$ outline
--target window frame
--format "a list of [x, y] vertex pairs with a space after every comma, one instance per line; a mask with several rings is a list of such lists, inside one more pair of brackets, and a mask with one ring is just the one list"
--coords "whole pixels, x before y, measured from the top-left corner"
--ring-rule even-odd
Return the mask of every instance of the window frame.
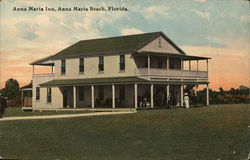
[[104, 72], [104, 56], [99, 56], [98, 70], [100, 72]]
[[123, 54], [121, 55], [120, 56], [120, 61], [119, 65], [120, 71], [125, 71], [126, 67], [125, 63], [126, 65], [125, 55]]
[[79, 58], [79, 73], [84, 73], [84, 58], [82, 57], [83, 58]]
[[63, 59], [61, 61], [61, 75], [65, 75], [66, 73], [66, 61], [67, 60]]
[[40, 87], [36, 87], [36, 99], [37, 101], [40, 100]]
[[52, 88], [51, 87], [47, 87], [47, 100], [46, 98], [47, 103], [51, 103], [52, 101]]

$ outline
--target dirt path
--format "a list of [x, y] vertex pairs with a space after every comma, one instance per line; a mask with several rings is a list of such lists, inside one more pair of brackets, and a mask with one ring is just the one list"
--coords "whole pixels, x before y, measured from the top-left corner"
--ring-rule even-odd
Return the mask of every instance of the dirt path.
[[41, 116], [28, 116], [12, 117], [8, 117], [0, 118], [0, 121], [5, 121], [22, 120], [28, 120], [45, 119], [51, 119], [66, 118], [83, 117], [93, 116], [108, 115], [112, 115], [127, 114], [136, 113], [136, 111], [125, 111], [127, 112], [123, 111], [124, 112], [120, 111], [118, 111], [120, 112], [100, 112], [88, 113], [72, 114], [53, 115]]

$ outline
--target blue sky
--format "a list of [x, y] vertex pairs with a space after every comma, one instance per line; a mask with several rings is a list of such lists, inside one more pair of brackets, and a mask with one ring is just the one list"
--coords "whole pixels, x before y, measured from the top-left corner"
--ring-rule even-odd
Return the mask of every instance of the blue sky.
[[[55, 53], [80, 40], [102, 37], [117, 36], [128, 34], [142, 33], [160, 31], [164, 32], [167, 36], [189, 54], [194, 54], [202, 56], [208, 56], [214, 59], [212, 63], [217, 64], [223, 60], [227, 60], [224, 69], [212, 67], [212, 78], [220, 76], [219, 72], [232, 71], [232, 75], [225, 75], [228, 77], [233, 76], [239, 76], [237, 72], [244, 69], [244, 73], [239, 77], [247, 78], [242, 75], [248, 75], [249, 71], [248, 61], [249, 47], [249, 35], [250, 17], [249, 13], [250, 5], [246, 0], [159, 0], [136, 0], [132, 1], [126, 0], [92, 0], [60, 1], [44, 0], [38, 1], [26, 0], [5, 0], [0, 2], [1, 8], [1, 70], [1, 78], [1, 85], [9, 76], [16, 77], [25, 84], [31, 78], [30, 71], [17, 73], [8, 74], [3, 71], [3, 66], [12, 69], [22, 68], [22, 71], [29, 68], [28, 63], [32, 61]], [[53, 7], [56, 9], [59, 7], [91, 7], [111, 6], [118, 7], [123, 6], [128, 8], [129, 12], [65, 12], [13, 11], [13, 7]], [[232, 59], [239, 61], [245, 60], [238, 66], [228, 66]], [[242, 83], [248, 85], [247, 79], [236, 84]], [[15, 68], [10, 62], [15, 62]], [[222, 82], [214, 86], [223, 85]]]

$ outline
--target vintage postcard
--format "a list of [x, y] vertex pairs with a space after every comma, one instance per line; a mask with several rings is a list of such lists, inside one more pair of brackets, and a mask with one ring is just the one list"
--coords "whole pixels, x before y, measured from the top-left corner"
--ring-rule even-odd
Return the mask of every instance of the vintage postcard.
[[250, 2], [246, 0], [124, 0], [77, 0], [73, 1], [61, 0], [0, 0], [0, 45], [0, 159], [13, 159], [80, 160], [224, 160], [246, 160], [250, 159], [249, 136], [249, 113], [248, 109], [250, 100], [249, 75]]

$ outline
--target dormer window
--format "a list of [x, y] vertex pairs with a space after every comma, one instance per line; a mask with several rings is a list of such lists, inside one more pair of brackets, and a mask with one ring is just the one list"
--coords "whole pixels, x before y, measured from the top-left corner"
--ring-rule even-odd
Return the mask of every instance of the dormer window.
[[161, 39], [160, 37], [158, 40], [158, 47], [161, 48], [162, 48]]

